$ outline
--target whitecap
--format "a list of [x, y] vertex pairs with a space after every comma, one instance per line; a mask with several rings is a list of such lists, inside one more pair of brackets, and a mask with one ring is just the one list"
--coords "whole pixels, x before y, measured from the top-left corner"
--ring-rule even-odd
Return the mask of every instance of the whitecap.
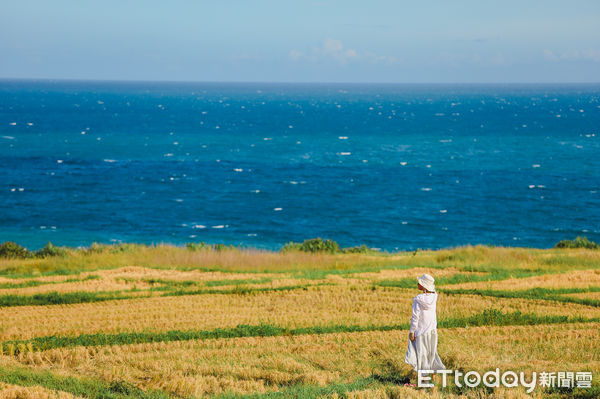
[[438, 212], [442, 213], [447, 213], [447, 210], [445, 209], [443, 209]]
[[534, 168], [538, 168], [542, 166], [539, 164], [533, 164], [532, 167]]
[[248, 233], [247, 236], [254, 237], [258, 235], [255, 233]]
[[342, 152], [338, 153], [338, 155], [345, 156], [351, 155], [351, 152]]
[[243, 172], [243, 169], [241, 168], [234, 168], [234, 171], [237, 172]]
[[264, 141], [268, 141], [273, 139], [269, 137], [268, 137], [263, 138]]
[[407, 162], [403, 161], [404, 162], [400, 162], [400, 165], [404, 166], [407, 165]]
[[28, 122], [27, 124], [28, 126], [32, 126], [35, 124], [31, 122]]
[[100, 105], [104, 104], [104, 102], [99, 100], [96, 102]]
[[203, 229], [207, 227], [204, 225], [197, 224], [195, 225], [191, 228], [198, 229]]
[[441, 139], [443, 140], [439, 140], [439, 142], [443, 143], [447, 143], [452, 142], [452, 139]]
[[162, 156], [166, 157], [171, 157], [175, 154], [171, 153], [167, 153]]
[[339, 136], [338, 139], [342, 140], [346, 140], [349, 138], [346, 136]]
[[433, 189], [429, 188], [423, 187], [425, 188], [421, 188], [422, 191], [430, 191]]
[[183, 199], [176, 199], [173, 201], [178, 202], [183, 202]]
[[288, 128], [291, 129], [293, 128], [293, 125], [289, 125]]
[[11, 136], [3, 136], [1, 137], [5, 139], [12, 140], [16, 138], [12, 136]]
[[112, 159], [103, 159], [104, 162], [111, 163], [117, 162], [116, 160]]
[[22, 192], [23, 190], [24, 192], [24, 188], [20, 187], [22, 188], [18, 188], [18, 191]]
[[197, 236], [195, 235], [189, 235], [189, 238], [194, 238]]
[[225, 228], [225, 225], [214, 225], [216, 226], [212, 226], [212, 228], [217, 229], [221, 229]]
[[260, 190], [256, 189], [257, 190], [251, 190], [252, 193], [260, 193]]
[[16, 188], [11, 188], [11, 192], [15, 192], [16, 190]]
[[9, 125], [14, 126], [18, 124], [15, 122], [10, 122]]
[[407, 225], [409, 223], [407, 221], [403, 221], [401, 222], [403, 225]]
[[443, 113], [435, 113], [435, 116], [439, 116], [438, 117], [446, 115]]
[[57, 163], [61, 164], [62, 162], [63, 164], [63, 160], [59, 160], [61, 159], [57, 160]]
[[272, 210], [277, 211], [282, 211], [282, 208], [275, 208]]
[[530, 185], [528, 186], [530, 189], [535, 188], [535, 185]]

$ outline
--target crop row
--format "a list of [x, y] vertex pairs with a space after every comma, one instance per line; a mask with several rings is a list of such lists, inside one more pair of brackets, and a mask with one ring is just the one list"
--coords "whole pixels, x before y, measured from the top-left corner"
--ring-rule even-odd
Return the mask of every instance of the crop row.
[[[60, 348], [23, 355], [19, 361], [40, 370], [54, 370], [64, 375], [75, 375], [100, 378], [105, 381], [125, 381], [139, 387], [148, 387], [187, 397], [233, 392], [244, 393], [272, 392], [291, 385], [304, 384], [324, 385], [342, 382], [348, 383], [374, 374], [404, 378], [412, 374], [410, 367], [404, 363], [407, 341], [406, 329], [380, 331], [337, 332], [326, 334], [307, 334], [145, 343], [117, 346]], [[563, 324], [538, 324], [534, 326], [494, 326], [440, 329], [438, 352], [448, 368], [459, 366], [465, 370], [487, 370], [494, 369], [528, 371], [592, 371], [596, 382], [599, 375], [600, 345], [597, 335], [600, 322]]]
[[[48, 335], [70, 335], [149, 331], [190, 330], [234, 327], [239, 324], [272, 324], [284, 327], [295, 328], [334, 324], [387, 325], [408, 322], [411, 315], [411, 301], [416, 292], [400, 289], [360, 285], [322, 285], [286, 290], [257, 291], [242, 295], [231, 293], [217, 293], [210, 295], [191, 295], [144, 298], [50, 306], [0, 307], [0, 317], [3, 321], [0, 340], [25, 339]], [[506, 313], [518, 311], [543, 315], [585, 315], [589, 317], [600, 317], [600, 308], [568, 303], [558, 303], [533, 299], [482, 297], [478, 295], [440, 295], [438, 302], [438, 320], [467, 317], [492, 307]]]

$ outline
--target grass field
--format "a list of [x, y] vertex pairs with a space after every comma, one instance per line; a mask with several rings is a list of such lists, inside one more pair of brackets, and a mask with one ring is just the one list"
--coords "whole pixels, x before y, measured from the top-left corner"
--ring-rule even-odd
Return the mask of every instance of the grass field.
[[[58, 256], [0, 259], [0, 398], [272, 398], [317, 397], [342, 398], [567, 397], [595, 398], [600, 396], [600, 251], [588, 249], [533, 249], [478, 246], [435, 251], [380, 253], [313, 254], [295, 251], [275, 252], [229, 248], [188, 249], [184, 247], [120, 245], [67, 250]], [[413, 295], [417, 295], [416, 275], [432, 273], [439, 291], [438, 314], [439, 354], [448, 368], [483, 372], [497, 368], [521, 372], [593, 372], [592, 388], [536, 388], [530, 395], [522, 388], [448, 388], [416, 389], [402, 386], [410, 380], [415, 381], [415, 374], [404, 361]]]

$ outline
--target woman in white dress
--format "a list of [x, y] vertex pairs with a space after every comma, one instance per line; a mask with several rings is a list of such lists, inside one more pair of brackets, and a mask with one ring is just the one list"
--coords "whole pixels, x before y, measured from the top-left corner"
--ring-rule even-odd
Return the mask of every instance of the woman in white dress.
[[410, 330], [408, 347], [405, 359], [405, 362], [412, 366], [417, 372], [420, 370], [444, 370], [445, 367], [437, 353], [437, 325], [436, 304], [438, 295], [435, 291], [434, 278], [428, 274], [424, 274], [417, 278], [418, 288], [422, 292], [413, 298], [411, 325]]

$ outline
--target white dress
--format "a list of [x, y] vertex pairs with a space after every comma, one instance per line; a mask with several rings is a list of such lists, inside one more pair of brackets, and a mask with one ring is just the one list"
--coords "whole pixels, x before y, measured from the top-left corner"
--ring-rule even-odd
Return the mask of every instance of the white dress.
[[437, 326], [436, 305], [438, 294], [434, 293], [422, 293], [416, 296], [413, 300], [411, 324], [410, 332], [415, 334], [415, 341], [408, 341], [408, 347], [405, 359], [405, 362], [411, 365], [416, 371], [421, 370], [442, 370], [446, 369], [437, 352]]

